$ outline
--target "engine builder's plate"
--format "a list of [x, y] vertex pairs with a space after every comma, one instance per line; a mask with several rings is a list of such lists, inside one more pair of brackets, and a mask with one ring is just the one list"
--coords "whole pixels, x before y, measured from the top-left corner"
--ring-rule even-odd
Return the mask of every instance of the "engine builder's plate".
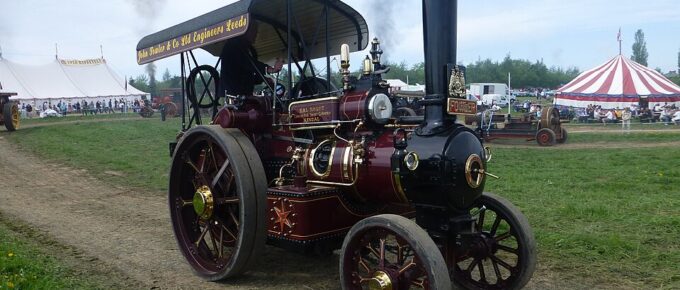
[[469, 100], [452, 98], [448, 98], [447, 106], [447, 110], [448, 114], [457, 115], [475, 115], [477, 112], [477, 104], [475, 101]]

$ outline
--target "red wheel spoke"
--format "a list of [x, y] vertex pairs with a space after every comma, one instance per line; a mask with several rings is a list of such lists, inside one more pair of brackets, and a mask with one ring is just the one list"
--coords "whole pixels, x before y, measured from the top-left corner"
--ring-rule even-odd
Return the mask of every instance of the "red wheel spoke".
[[[217, 240], [216, 242], [214, 234], [211, 230], [210, 232], [210, 239], [213, 246], [213, 250], [215, 254], [219, 256], [219, 250], [217, 244]], [[221, 248], [221, 243], [220, 246]]]
[[425, 289], [425, 283], [426, 279], [422, 279], [424, 280], [415, 280], [411, 281], [411, 285], [416, 286], [420, 288]]
[[384, 239], [380, 239], [380, 258], [379, 265], [381, 268], [384, 267], [385, 263], [385, 244], [386, 240]]
[[402, 275], [402, 273], [403, 273], [411, 268], [416, 266], [415, 262], [414, 264], [414, 259], [412, 258], [409, 263], [399, 270], [399, 274]]
[[507, 252], [512, 253], [517, 255], [518, 253], [518, 249], [511, 248], [507, 246], [499, 244], [497, 244], [498, 249], [501, 249]]
[[480, 259], [480, 262], [478, 264], [478, 268], [480, 276], [480, 281], [485, 282], [487, 281], [486, 278], [485, 272], [483, 264], [483, 263]]
[[512, 236], [511, 235], [510, 231], [509, 230], [508, 232], [506, 232], [495, 237], [494, 239], [498, 242], [506, 239]]
[[477, 224], [477, 230], [481, 232], [483, 228], [483, 225], [485, 217], [485, 211], [483, 210], [481, 211], [480, 211]]
[[235, 224], [238, 229], [240, 226], [239, 222], [237, 218], [234, 214], [233, 211], [229, 210], [229, 214]]
[[206, 153], [207, 149], [202, 149], [199, 155], [199, 159], [198, 164], [201, 164], [198, 166], [200, 169], [200, 173], [204, 173], [206, 172], [205, 168], [206, 160]]
[[504, 261], [494, 255], [491, 255], [490, 258], [497, 263], [507, 269], [511, 271], [511, 272], [515, 272], [514, 271], [513, 267], [508, 264]]
[[222, 226], [222, 227], [233, 239], [235, 241], [238, 239], [235, 234], [230, 231], [223, 223]]
[[498, 265], [496, 261], [492, 259], [491, 258], [492, 266], [493, 266], [494, 272], [497, 278], [497, 282], [500, 282], [502, 279], [502, 275], [498, 267]]
[[215, 203], [218, 205], [237, 204], [240, 202], [240, 198], [236, 197], [226, 197], [224, 198], [217, 198], [215, 199]]
[[371, 273], [371, 269], [370, 268], [362, 258], [360, 256], [359, 261], [359, 265], [366, 270], [367, 274], [370, 274]]
[[471, 273], [475, 266], [479, 263], [480, 263], [481, 260], [477, 258], [476, 258], [470, 263], [472, 264], [469, 264], [467, 269], [465, 270], [469, 273]]
[[366, 246], [366, 247], [369, 251], [371, 253], [378, 259], [380, 259], [380, 255], [378, 251], [376, 250], [369, 244], [369, 245]]
[[207, 224], [201, 233], [199, 237], [195, 243], [195, 244], [197, 247], [204, 238], [208, 230], [209, 230], [210, 226], [211, 225]]
[[189, 165], [196, 173], [200, 174], [202, 173], [198, 168], [193, 162], [191, 159], [187, 158], [185, 158], [185, 163]]
[[214, 177], [211, 183], [211, 188], [215, 188], [215, 187], [227, 168], [228, 168], [230, 164], [229, 159], [226, 159], [220, 168], [217, 173]]
[[219, 240], [219, 245], [218, 258], [222, 258], [223, 256], [223, 252], [224, 246], [223, 241], [224, 235], [224, 231], [221, 226], [220, 228], [219, 226], [220, 231]]
[[500, 224], [501, 220], [499, 216], [497, 214], [496, 217], [492, 226], [490, 230], [491, 237], [492, 236], [494, 236]]
[[182, 207], [189, 206], [189, 205], [193, 205], [193, 201], [191, 200], [183, 200], [179, 198], [178, 199], [178, 200]]

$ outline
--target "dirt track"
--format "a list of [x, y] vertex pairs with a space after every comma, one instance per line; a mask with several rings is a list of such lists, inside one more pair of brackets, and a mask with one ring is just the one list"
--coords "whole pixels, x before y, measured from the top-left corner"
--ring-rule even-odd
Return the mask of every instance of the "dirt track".
[[[338, 254], [325, 258], [304, 256], [269, 247], [257, 268], [244, 277], [220, 284], [205, 282], [193, 275], [178, 250], [171, 229], [165, 196], [161, 193], [131, 191], [122, 186], [113, 187], [97, 180], [84, 171], [45, 162], [22, 151], [2, 137], [5, 132], [0, 133], [0, 222], [6, 224], [15, 231], [45, 248], [48, 253], [55, 256], [75, 269], [79, 276], [104, 281], [108, 288], [141, 289], [159, 288], [171, 289], [338, 289]], [[539, 266], [528, 288], [532, 289], [586, 289], [596, 285], [584, 286], [582, 281], [575, 281], [561, 277], [540, 266], [540, 255]]]
[[20, 151], [0, 135], [0, 221], [7, 224], [17, 232], [36, 242], [39, 246], [46, 247], [51, 254], [71, 265], [80, 273], [107, 279], [109, 284], [126, 288], [199, 289], [243, 289], [263, 288], [312, 289], [335, 288], [338, 283], [337, 256], [318, 258], [289, 253], [270, 247], [256, 269], [246, 276], [230, 283], [239, 287], [222, 284], [205, 282], [193, 275], [177, 248], [171, 229], [165, 196], [158, 193], [133, 192], [123, 187], [112, 187], [97, 180], [82, 171], [47, 163]]

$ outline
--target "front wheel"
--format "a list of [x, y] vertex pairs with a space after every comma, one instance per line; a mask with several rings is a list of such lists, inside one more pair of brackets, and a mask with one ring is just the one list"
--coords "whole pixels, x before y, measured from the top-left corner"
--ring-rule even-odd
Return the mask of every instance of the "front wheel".
[[362, 220], [353, 226], [344, 241], [340, 261], [340, 271], [342, 289], [392, 289], [396, 290], [411, 289], [451, 289], [451, 282], [447, 272], [447, 267], [439, 249], [425, 231], [414, 222], [404, 217], [386, 214], [370, 217]]
[[448, 266], [453, 284], [465, 289], [520, 289], [525, 286], [532, 277], [536, 264], [536, 245], [533, 233], [527, 219], [518, 208], [507, 200], [494, 194], [485, 192], [475, 203], [473, 211], [479, 211], [479, 216], [475, 226], [479, 235], [472, 241], [470, 246], [463, 249], [457, 249], [451, 253], [453, 262]]

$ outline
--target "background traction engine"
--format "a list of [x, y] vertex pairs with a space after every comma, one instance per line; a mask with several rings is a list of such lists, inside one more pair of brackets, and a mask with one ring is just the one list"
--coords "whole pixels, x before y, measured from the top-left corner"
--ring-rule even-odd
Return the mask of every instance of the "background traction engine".
[[9, 97], [17, 95], [16, 93], [10, 92], [4, 92], [0, 91], [0, 125], [4, 125], [8, 131], [14, 131], [19, 128], [20, 120], [20, 111], [17, 102], [9, 100]]
[[[531, 279], [536, 263], [535, 241], [526, 217], [513, 205], [499, 196], [483, 192], [488, 177], [495, 177], [486, 170], [491, 154], [474, 131], [456, 122], [457, 115], [476, 114], [476, 105], [464, 99], [465, 89], [462, 72], [456, 64], [456, 1], [423, 0], [426, 83], [426, 96], [419, 102], [424, 108], [424, 116], [395, 117], [382, 74], [388, 70], [380, 61], [382, 51], [377, 39], [372, 42], [371, 58], [364, 62], [364, 73], [358, 77], [349, 76], [349, 46], [343, 45], [340, 52], [344, 89], [306, 96], [304, 92], [282, 104], [275, 96], [246, 96], [231, 100], [227, 105], [216, 107], [211, 125], [200, 125], [201, 92], [188, 92], [189, 110], [195, 112], [197, 125], [181, 133], [171, 147], [172, 159], [169, 188], [169, 204], [174, 232], [182, 253], [197, 275], [211, 281], [237, 276], [251, 268], [268, 244], [293, 250], [326, 254], [340, 247], [340, 281], [343, 289], [451, 289], [453, 284], [468, 289], [520, 289]], [[218, 75], [216, 69], [204, 70], [199, 66], [189, 73], [189, 82], [205, 75], [214, 82], [211, 91], [220, 92]]]

